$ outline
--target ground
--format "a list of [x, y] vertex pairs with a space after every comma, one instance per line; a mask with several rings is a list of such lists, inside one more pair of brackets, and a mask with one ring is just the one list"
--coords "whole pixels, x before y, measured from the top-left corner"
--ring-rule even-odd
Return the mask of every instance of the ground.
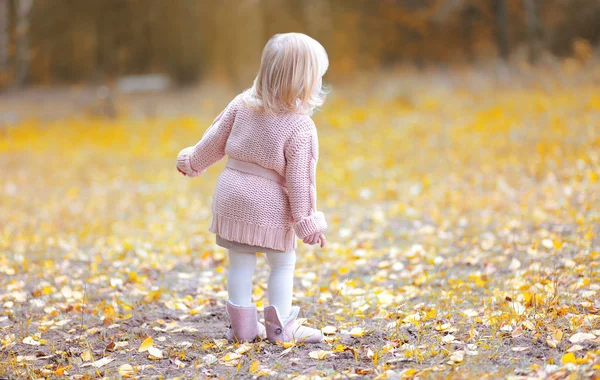
[[[4, 94], [0, 98], [0, 378], [238, 377], [491, 378], [592, 378], [600, 376], [600, 69], [587, 67], [584, 76], [558, 68], [546, 71], [506, 70], [500, 72], [399, 72], [380, 77], [359, 76], [353, 84], [335, 86], [329, 100], [314, 118], [319, 129], [321, 151], [318, 174], [319, 204], [329, 221], [327, 248], [299, 246], [294, 299], [307, 325], [325, 329], [327, 340], [319, 345], [228, 344], [224, 339], [228, 324], [225, 312], [226, 252], [216, 246], [208, 230], [212, 191], [223, 162], [198, 178], [188, 179], [175, 172], [175, 156], [181, 148], [195, 143], [233, 92], [204, 90], [99, 99], [91, 89], [43, 90]], [[264, 306], [267, 266], [260, 258], [254, 298], [261, 311]]]

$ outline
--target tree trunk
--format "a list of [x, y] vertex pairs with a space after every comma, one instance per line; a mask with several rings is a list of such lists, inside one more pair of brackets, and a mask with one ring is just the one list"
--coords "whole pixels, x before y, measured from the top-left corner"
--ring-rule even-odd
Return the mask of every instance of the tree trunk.
[[536, 63], [538, 59], [540, 51], [540, 31], [539, 20], [535, 2], [535, 0], [523, 0], [524, 7], [526, 15], [527, 25], [527, 35], [529, 50], [529, 61], [532, 63]]
[[27, 81], [29, 73], [30, 56], [29, 35], [29, 18], [31, 9], [33, 4], [33, 0], [18, 0], [17, 5], [17, 15], [16, 38], [16, 53], [15, 57], [16, 63], [16, 72], [14, 85], [18, 87], [23, 87]]
[[474, 42], [474, 37], [473, 32], [475, 20], [478, 14], [477, 10], [474, 6], [468, 5], [462, 12], [462, 16], [461, 29], [463, 40], [464, 53], [466, 57], [469, 62], [473, 62], [475, 59], [475, 55], [473, 49]]
[[9, 0], [0, 0], [0, 72], [4, 71], [8, 68], [9, 60]]
[[495, 34], [496, 38], [496, 42], [499, 54], [504, 60], [508, 59], [509, 53], [508, 31], [507, 8], [507, 4], [506, 0], [492, 0], [496, 23], [495, 28], [496, 26]]

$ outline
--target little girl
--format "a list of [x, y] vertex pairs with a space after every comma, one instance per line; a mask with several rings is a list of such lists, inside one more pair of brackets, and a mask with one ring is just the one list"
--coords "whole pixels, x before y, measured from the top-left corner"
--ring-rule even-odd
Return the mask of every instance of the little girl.
[[[210, 231], [216, 234], [217, 244], [228, 249], [230, 264], [227, 285], [229, 297], [226, 308], [232, 324], [227, 334], [228, 340], [249, 341], [266, 336], [270, 342], [293, 340], [314, 343], [322, 341], [322, 331], [297, 324], [298, 307], [292, 307], [293, 275], [295, 265], [296, 234], [306, 244], [325, 246], [326, 241], [323, 232], [327, 226], [323, 213], [317, 211], [316, 198], [316, 168], [318, 156], [318, 141], [316, 127], [310, 116], [315, 108], [323, 104], [322, 78], [328, 67], [328, 57], [322, 45], [304, 34], [289, 33], [276, 35], [270, 39], [263, 50], [260, 69], [252, 87], [236, 97], [216, 119], [198, 144], [181, 150], [177, 159], [177, 170], [186, 176], [196, 177], [227, 154], [229, 161], [218, 179], [213, 204], [213, 218]], [[266, 327], [259, 323], [256, 306], [251, 302], [252, 278], [256, 263], [256, 252], [265, 252], [271, 270], [268, 281], [268, 307], [263, 311]]]

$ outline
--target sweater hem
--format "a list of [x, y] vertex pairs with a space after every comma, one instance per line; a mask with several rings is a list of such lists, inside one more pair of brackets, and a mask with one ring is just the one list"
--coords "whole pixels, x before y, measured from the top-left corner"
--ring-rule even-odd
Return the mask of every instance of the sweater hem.
[[291, 225], [289, 229], [264, 226], [254, 224], [240, 221], [217, 214], [214, 214], [209, 231], [218, 235], [222, 238], [234, 242], [281, 251], [287, 252], [296, 248], [296, 235]]

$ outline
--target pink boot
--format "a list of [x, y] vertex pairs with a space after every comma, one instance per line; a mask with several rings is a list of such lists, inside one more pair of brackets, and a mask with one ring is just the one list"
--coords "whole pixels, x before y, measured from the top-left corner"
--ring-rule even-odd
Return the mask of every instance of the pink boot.
[[231, 323], [231, 327], [228, 331], [226, 336], [228, 341], [250, 342], [257, 338], [265, 338], [265, 329], [264, 325], [258, 322], [258, 316], [256, 306], [238, 306], [228, 301], [226, 308], [230, 318]]
[[323, 341], [323, 333], [319, 330], [295, 324], [299, 311], [299, 307], [293, 307], [290, 315], [284, 321], [280, 318], [278, 310], [275, 306], [268, 306], [264, 311], [267, 338], [271, 343], [282, 342], [289, 342], [293, 340], [306, 343], [318, 343]]

